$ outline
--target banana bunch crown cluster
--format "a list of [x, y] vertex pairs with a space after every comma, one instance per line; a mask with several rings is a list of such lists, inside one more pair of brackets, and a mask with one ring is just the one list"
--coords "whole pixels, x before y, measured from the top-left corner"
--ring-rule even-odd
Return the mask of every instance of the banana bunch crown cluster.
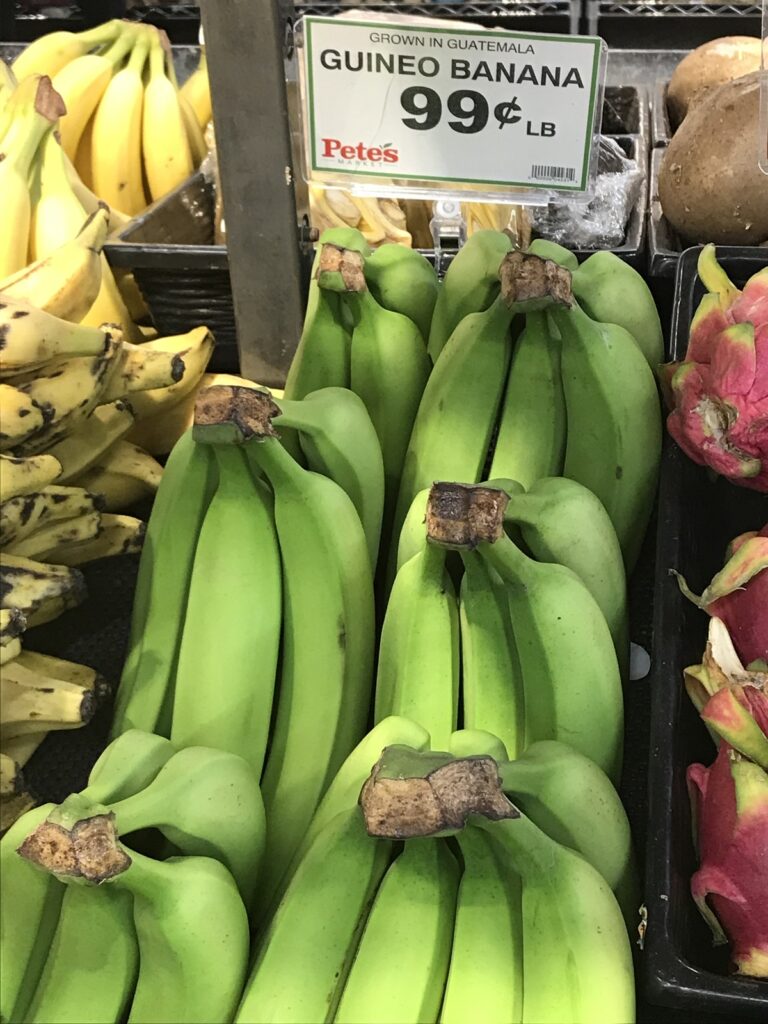
[[[28, 812], [0, 839], [0, 861], [7, 890], [0, 908], [0, 942], [4, 966], [0, 983], [0, 1012], [7, 1021], [149, 1021], [231, 1021], [244, 983], [249, 953], [248, 909], [254, 900], [264, 844], [264, 809], [257, 781], [249, 765], [238, 756], [202, 746], [179, 750], [164, 738], [131, 729], [108, 746], [92, 770], [86, 788], [58, 805], [47, 804]], [[130, 837], [140, 830], [154, 839], [139, 852]], [[175, 855], [165, 858], [162, 843], [170, 843]]]
[[501, 740], [485, 732], [455, 732], [450, 738], [450, 753], [431, 752], [429, 735], [408, 717], [385, 718], [348, 757], [327, 790], [287, 876], [268, 924], [257, 938], [254, 960], [235, 1019], [240, 1024], [277, 1020], [295, 1023], [310, 1021], [509, 1021], [539, 1020], [583, 1022], [634, 1021], [634, 987], [630, 946], [621, 907], [630, 921], [636, 910], [637, 892], [628, 823], [616, 791], [597, 766], [568, 747], [555, 742], [534, 744], [521, 760], [509, 761]]
[[[53, 32], [34, 41], [14, 62], [10, 71], [21, 85], [37, 76], [47, 76], [63, 101], [59, 131], [66, 172], [71, 179], [73, 170], [87, 192], [92, 192], [111, 206], [121, 224], [182, 183], [200, 163], [208, 151], [202, 134], [211, 116], [205, 59], [187, 87], [179, 90], [167, 37], [152, 26], [112, 20], [85, 33]], [[60, 158], [43, 156], [37, 188], [46, 193], [45, 177], [62, 174]], [[47, 203], [43, 203], [38, 215], [45, 218]]]

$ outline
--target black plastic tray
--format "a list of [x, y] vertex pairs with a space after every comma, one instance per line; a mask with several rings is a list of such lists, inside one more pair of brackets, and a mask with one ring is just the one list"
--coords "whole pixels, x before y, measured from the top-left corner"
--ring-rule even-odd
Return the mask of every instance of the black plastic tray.
[[[653, 1002], [688, 1009], [694, 1021], [699, 1011], [726, 1014], [731, 1021], [768, 1021], [768, 983], [729, 974], [727, 947], [713, 947], [710, 932], [690, 896], [689, 880], [696, 868], [690, 808], [685, 779], [686, 767], [697, 760], [711, 765], [716, 750], [683, 687], [682, 668], [700, 662], [706, 639], [709, 618], [683, 597], [670, 569], [682, 571], [694, 592], [700, 592], [722, 564], [726, 543], [743, 531], [762, 528], [768, 518], [768, 497], [713, 477], [694, 463], [667, 437], [662, 461], [654, 602], [654, 649], [649, 770], [649, 812], [646, 855], [646, 901], [648, 920], [644, 954], [644, 971], [648, 998]], [[704, 292], [697, 280], [696, 263], [700, 247], [685, 250], [679, 261], [671, 337], [672, 359], [684, 358], [692, 315]], [[724, 246], [717, 254], [735, 282], [740, 284], [768, 261], [768, 253]]]

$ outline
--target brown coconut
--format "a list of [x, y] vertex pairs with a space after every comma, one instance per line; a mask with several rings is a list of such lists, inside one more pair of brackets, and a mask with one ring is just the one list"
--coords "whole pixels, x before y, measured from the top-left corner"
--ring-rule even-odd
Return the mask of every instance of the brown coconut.
[[743, 36], [730, 36], [707, 42], [690, 53], [677, 65], [668, 86], [667, 101], [671, 122], [675, 128], [684, 120], [692, 100], [703, 90], [721, 85], [759, 70], [761, 65], [761, 40], [755, 37]]
[[759, 154], [768, 158], [768, 139], [762, 137], [759, 122], [760, 76], [758, 72], [706, 91], [693, 103], [685, 120], [669, 144], [661, 168], [659, 180], [659, 197], [663, 211], [671, 225], [685, 238], [695, 242], [712, 241], [719, 244], [756, 245], [768, 240], [768, 176], [762, 172], [758, 164]]

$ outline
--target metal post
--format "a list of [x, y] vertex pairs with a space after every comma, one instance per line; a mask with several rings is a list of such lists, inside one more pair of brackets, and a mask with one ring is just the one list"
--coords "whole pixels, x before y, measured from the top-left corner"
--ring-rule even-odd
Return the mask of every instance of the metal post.
[[266, 385], [281, 386], [301, 332], [303, 304], [299, 271], [299, 238], [292, 168], [283, 57], [283, 24], [278, 0], [202, 0], [201, 7], [214, 113], [241, 371], [244, 375]]

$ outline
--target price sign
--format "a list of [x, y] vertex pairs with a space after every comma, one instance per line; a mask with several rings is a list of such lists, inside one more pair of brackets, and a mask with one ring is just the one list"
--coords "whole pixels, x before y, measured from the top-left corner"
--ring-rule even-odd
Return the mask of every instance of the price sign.
[[303, 94], [306, 178], [350, 188], [351, 182], [366, 183], [380, 191], [383, 180], [406, 182], [411, 194], [448, 183], [480, 193], [538, 189], [576, 194], [589, 190], [596, 113], [602, 92], [604, 43], [598, 38], [531, 34], [405, 22], [348, 20], [307, 16], [303, 20]]

